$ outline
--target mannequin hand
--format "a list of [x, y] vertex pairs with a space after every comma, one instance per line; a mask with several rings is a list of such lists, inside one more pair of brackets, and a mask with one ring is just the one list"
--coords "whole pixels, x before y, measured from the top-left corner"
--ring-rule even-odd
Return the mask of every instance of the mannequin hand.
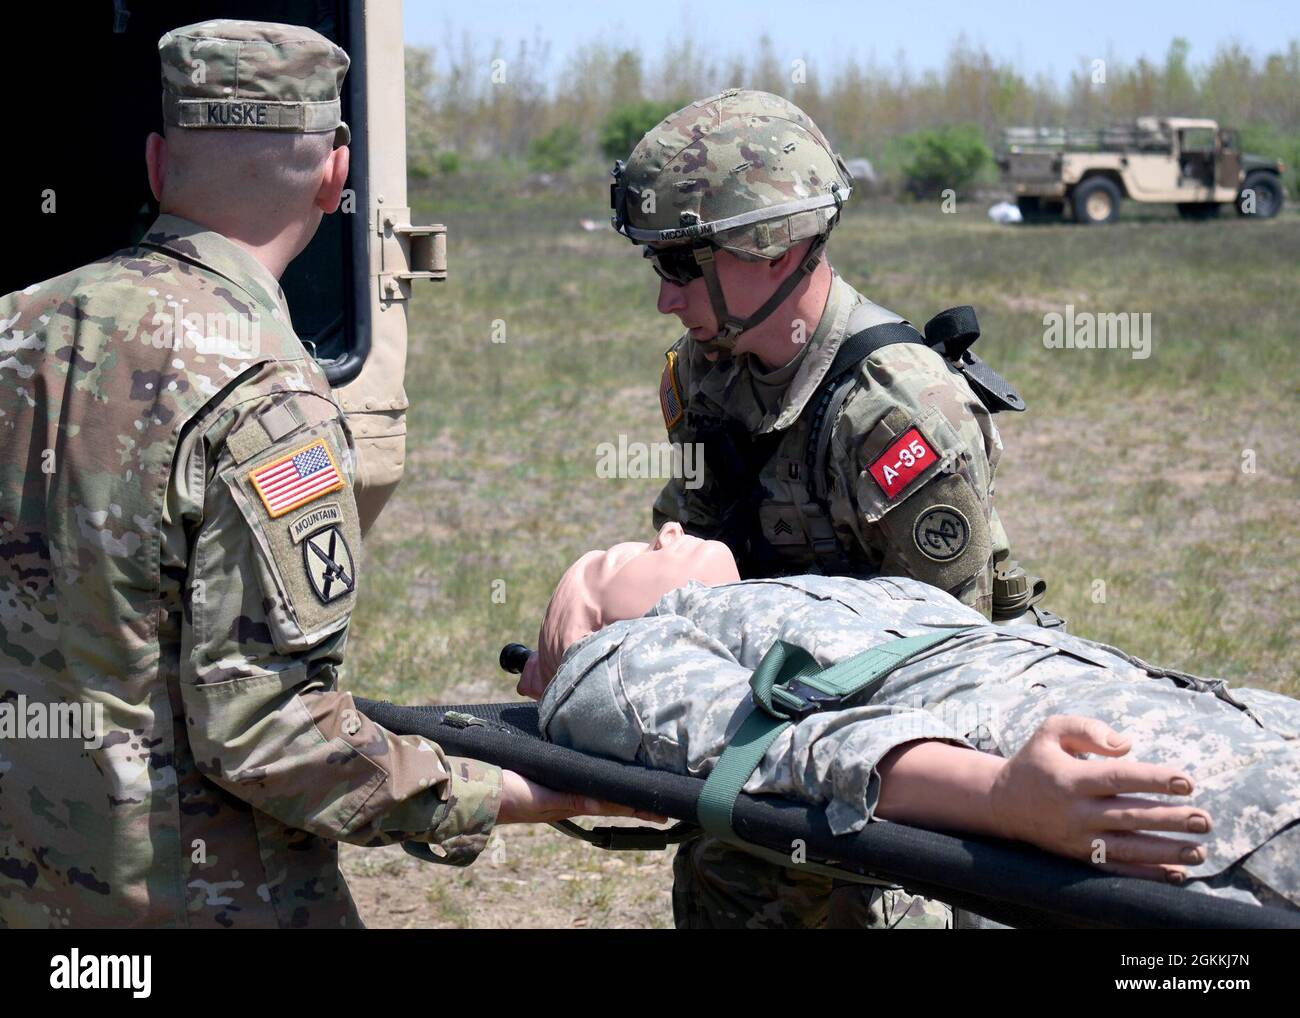
[[1188, 795], [1194, 790], [1190, 777], [1170, 767], [1120, 760], [1080, 760], [1073, 754], [1088, 753], [1118, 758], [1131, 749], [1129, 741], [1099, 720], [1061, 714], [1047, 719], [1015, 756], [1008, 760], [990, 787], [990, 804], [999, 827], [1009, 836], [1076, 859], [1094, 862], [1112, 872], [1178, 883], [1186, 876], [1186, 866], [1204, 861], [1205, 847], [1142, 832], [1163, 831], [1205, 834], [1211, 829], [1211, 819], [1203, 809], [1170, 804], [1129, 793]]

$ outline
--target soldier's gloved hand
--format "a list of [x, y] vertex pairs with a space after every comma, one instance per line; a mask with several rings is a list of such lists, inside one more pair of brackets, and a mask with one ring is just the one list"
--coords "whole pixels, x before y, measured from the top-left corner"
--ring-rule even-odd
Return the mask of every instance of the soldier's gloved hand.
[[[1172, 767], [1119, 760], [1080, 760], [1073, 754], [1086, 753], [1118, 758], [1130, 751], [1130, 741], [1099, 720], [1070, 715], [1050, 716], [1000, 771], [991, 788], [990, 802], [995, 818], [1009, 836], [1083, 861], [1093, 861], [1110, 872], [1178, 883], [1186, 877], [1186, 867], [1205, 860], [1204, 846], [1142, 832], [1157, 831], [1204, 834], [1211, 830], [1211, 818], [1204, 809], [1170, 804], [1133, 793], [1154, 793], [1179, 796], [1192, 794], [1192, 779]], [[1099, 859], [1099, 841], [1104, 847], [1104, 862]]]
[[548, 823], [578, 816], [627, 816], [655, 822], [665, 822], [665, 817], [580, 795], [559, 792], [535, 783], [512, 771], [503, 768], [500, 804], [496, 825], [515, 823]]

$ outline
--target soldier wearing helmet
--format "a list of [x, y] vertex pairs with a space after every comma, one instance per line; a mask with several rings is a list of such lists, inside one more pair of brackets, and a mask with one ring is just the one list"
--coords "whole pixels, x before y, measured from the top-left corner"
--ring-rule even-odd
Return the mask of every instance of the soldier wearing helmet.
[[[943, 589], [994, 619], [1060, 624], [1035, 604], [1046, 587], [1010, 561], [1008, 541], [993, 504], [994, 472], [1003, 447], [991, 414], [1025, 405], [1003, 380], [968, 349], [979, 331], [972, 308], [953, 308], [931, 320], [923, 333], [860, 294], [831, 268], [824, 247], [852, 192], [853, 177], [812, 120], [789, 101], [770, 93], [733, 89], [688, 105], [653, 128], [615, 169], [611, 198], [614, 228], [643, 249], [661, 280], [658, 311], [678, 316], [687, 330], [668, 351], [660, 385], [660, 404], [671, 441], [703, 445], [705, 470], [698, 488], [671, 479], [653, 505], [654, 526], [676, 519], [691, 534], [728, 543], [745, 578], [813, 573], [911, 576]], [[897, 892], [830, 887], [822, 878], [772, 867], [710, 838], [684, 843], [675, 863], [674, 907], [679, 926], [946, 923], [946, 908]]]

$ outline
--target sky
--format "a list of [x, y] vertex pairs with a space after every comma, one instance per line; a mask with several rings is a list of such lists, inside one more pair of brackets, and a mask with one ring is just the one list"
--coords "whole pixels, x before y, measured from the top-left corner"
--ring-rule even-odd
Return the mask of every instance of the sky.
[[1129, 64], [1141, 55], [1160, 62], [1175, 35], [1189, 39], [1191, 65], [1208, 60], [1220, 44], [1234, 39], [1257, 57], [1284, 47], [1288, 39], [1300, 38], [1300, 0], [1271, 0], [1246, 6], [1219, 0], [1086, 0], [1082, 2], [1011, 0], [738, 0], [660, 0], [645, 4], [586, 0], [482, 0], [468, 4], [428, 0], [405, 0], [405, 38], [410, 45], [434, 45], [467, 32], [485, 47], [499, 39], [502, 57], [512, 55], [520, 41], [540, 36], [552, 45], [548, 69], [556, 74], [568, 54], [585, 42], [622, 41], [642, 49], [652, 67], [667, 45], [690, 34], [701, 44], [718, 39], [722, 56], [742, 51], [767, 32], [779, 59], [838, 62], [849, 56], [891, 65], [901, 51], [913, 73], [941, 67], [953, 42], [962, 35], [997, 58], [1009, 59], [1027, 79], [1044, 73], [1060, 84], [1083, 60], [1116, 59]]

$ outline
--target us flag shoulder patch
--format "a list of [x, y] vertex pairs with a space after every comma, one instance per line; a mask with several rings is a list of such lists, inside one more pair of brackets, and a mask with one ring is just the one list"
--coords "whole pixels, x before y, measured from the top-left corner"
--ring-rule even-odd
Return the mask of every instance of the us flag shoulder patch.
[[676, 351], [669, 351], [666, 356], [667, 362], [661, 378], [660, 391], [661, 408], [666, 428], [672, 430], [682, 419], [684, 412], [676, 374]]
[[323, 495], [336, 491], [347, 486], [324, 439], [317, 439], [309, 444], [253, 470], [248, 475], [270, 516], [276, 518]]

